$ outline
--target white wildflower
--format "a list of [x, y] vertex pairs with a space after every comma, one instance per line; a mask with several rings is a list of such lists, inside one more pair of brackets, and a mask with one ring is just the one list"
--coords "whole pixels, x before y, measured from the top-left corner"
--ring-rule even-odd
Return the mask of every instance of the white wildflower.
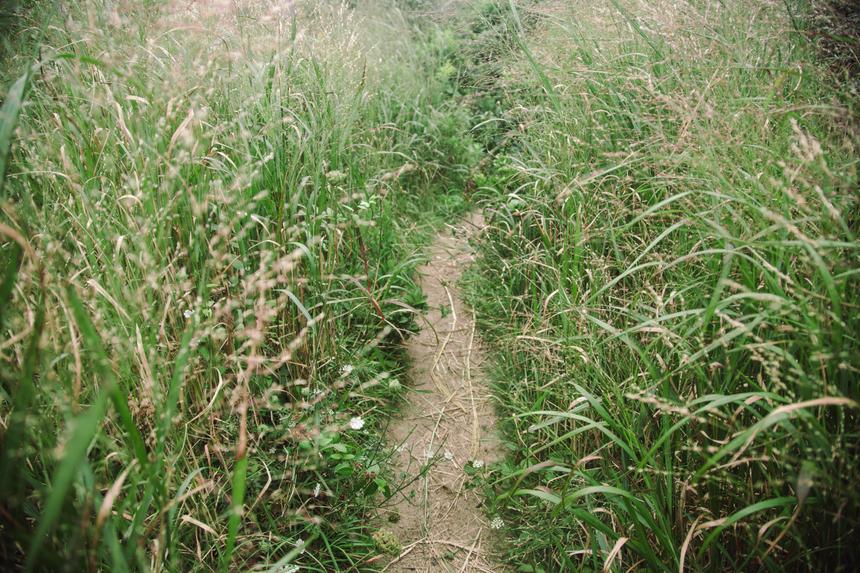
[[354, 430], [360, 430], [365, 426], [365, 421], [360, 417], [356, 416], [351, 419], [349, 423], [350, 428]]
[[185, 319], [189, 319], [193, 316], [194, 312], [193, 310], [187, 309], [183, 311], [183, 315]]
[[444, 453], [444, 458], [448, 461], [452, 461], [454, 458], [454, 456], [452, 452], [448, 450], [447, 449]]
[[504, 523], [502, 519], [497, 516], [491, 521], [490, 525], [491, 529], [498, 530], [504, 527]]
[[306, 541], [299, 538], [295, 544], [296, 548], [299, 549], [299, 554], [301, 554], [305, 553], [305, 549]]
[[344, 378], [348, 376], [353, 372], [354, 368], [352, 365], [348, 364], [344, 365], [341, 369], [341, 374]]
[[401, 386], [401, 385], [398, 379], [394, 378], [393, 378], [389, 381], [388, 385], [390, 390], [395, 391], [396, 391], [400, 390]]
[[484, 461], [482, 460], [473, 460], [472, 463], [473, 467], [477, 469], [480, 469], [484, 467]]

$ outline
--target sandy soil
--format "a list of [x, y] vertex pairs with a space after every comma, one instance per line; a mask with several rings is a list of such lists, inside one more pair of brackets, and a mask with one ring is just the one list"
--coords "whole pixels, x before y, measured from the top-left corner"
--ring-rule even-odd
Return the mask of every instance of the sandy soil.
[[493, 535], [478, 492], [467, 488], [468, 477], [463, 468], [478, 461], [486, 464], [501, 458], [502, 454], [495, 433], [495, 421], [489, 390], [480, 371], [483, 358], [472, 311], [463, 304], [457, 284], [463, 269], [473, 258], [467, 239], [482, 228], [484, 223], [480, 213], [474, 213], [456, 227], [448, 227], [437, 236], [429, 250], [430, 261], [418, 270], [429, 308], [422, 332], [409, 340], [407, 347], [412, 364], [410, 373], [414, 386], [401, 418], [392, 421], [389, 438], [392, 444], [398, 445], [399, 469], [416, 477], [430, 460], [434, 461], [428, 470], [399, 495], [394, 511], [400, 519], [391, 527], [403, 545], [403, 553], [385, 568], [391, 572], [494, 572], [503, 570], [493, 561]]

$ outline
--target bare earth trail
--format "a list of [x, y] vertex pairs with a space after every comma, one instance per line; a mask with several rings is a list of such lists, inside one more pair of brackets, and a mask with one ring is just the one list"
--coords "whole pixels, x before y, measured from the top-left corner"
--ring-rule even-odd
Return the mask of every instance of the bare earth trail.
[[390, 572], [495, 572], [503, 570], [494, 563], [492, 533], [478, 493], [466, 487], [469, 479], [463, 467], [478, 460], [478, 466], [501, 459], [502, 453], [495, 432], [495, 420], [489, 389], [480, 371], [483, 355], [475, 329], [474, 314], [462, 302], [457, 285], [463, 269], [474, 258], [467, 240], [483, 227], [483, 216], [475, 212], [455, 227], [448, 227], [437, 236], [429, 249], [429, 262], [419, 268], [421, 286], [426, 296], [429, 309], [422, 331], [408, 341], [407, 348], [411, 363], [410, 373], [414, 386], [400, 418], [392, 420], [389, 442], [398, 445], [398, 469], [414, 478], [430, 460], [434, 460], [426, 474], [413, 482], [397, 499], [395, 506], [389, 509], [400, 517], [393, 527], [403, 546], [403, 552], [384, 569]]

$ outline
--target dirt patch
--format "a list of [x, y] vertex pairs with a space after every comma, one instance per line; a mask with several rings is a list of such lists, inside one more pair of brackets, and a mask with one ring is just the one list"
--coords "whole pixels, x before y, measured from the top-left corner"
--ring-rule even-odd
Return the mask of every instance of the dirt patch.
[[491, 395], [481, 371], [483, 353], [476, 333], [473, 312], [463, 304], [457, 284], [465, 265], [474, 259], [467, 240], [485, 226], [481, 213], [474, 213], [457, 226], [447, 228], [437, 236], [429, 250], [430, 261], [418, 270], [429, 308], [424, 328], [407, 343], [414, 388], [400, 418], [393, 421], [389, 435], [390, 442], [398, 445], [399, 470], [418, 477], [398, 498], [396, 505], [388, 512], [400, 516], [394, 528], [403, 546], [403, 553], [384, 569], [391, 572], [491, 572], [502, 571], [493, 558], [493, 535], [478, 493], [467, 487], [466, 465], [479, 466], [501, 459], [502, 455], [496, 434]]

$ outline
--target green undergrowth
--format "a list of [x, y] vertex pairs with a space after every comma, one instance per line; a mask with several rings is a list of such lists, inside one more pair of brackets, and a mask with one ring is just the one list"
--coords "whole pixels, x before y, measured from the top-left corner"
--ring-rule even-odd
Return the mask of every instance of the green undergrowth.
[[0, 560], [11, 569], [58, 571], [320, 571], [368, 570], [377, 552], [369, 519], [372, 509], [395, 492], [381, 431], [386, 415], [402, 396], [404, 360], [398, 343], [413, 330], [424, 299], [412, 276], [431, 229], [465, 211], [461, 190], [477, 157], [467, 120], [447, 101], [450, 81], [442, 67], [452, 46], [430, 23], [418, 25], [393, 3], [237, 3], [227, 11], [206, 12], [207, 3], [118, 3], [95, 0], [57, 9], [53, 3], [25, 3], [3, 54], [4, 95], [0, 130], [0, 414], [3, 420], [0, 470]]
[[501, 143], [475, 183], [489, 223], [466, 286], [485, 336], [493, 347], [495, 383], [509, 455], [484, 482], [492, 514], [502, 517], [508, 558], [517, 571], [851, 571], [858, 567], [858, 393], [860, 305], [858, 221], [857, 98], [839, 72], [822, 61], [805, 3], [616, 2], [496, 3], [510, 15], [501, 25], [514, 35], [494, 84], [501, 97]]

